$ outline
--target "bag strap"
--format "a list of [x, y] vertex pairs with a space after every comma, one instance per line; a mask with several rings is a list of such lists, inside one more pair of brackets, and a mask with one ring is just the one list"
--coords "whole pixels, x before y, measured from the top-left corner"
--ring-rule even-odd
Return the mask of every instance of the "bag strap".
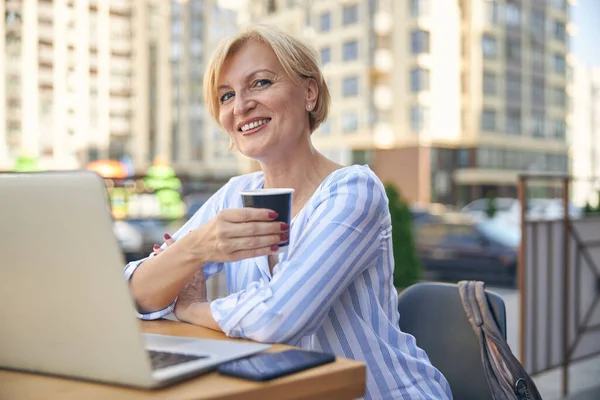
[[541, 400], [541, 397], [533, 381], [513, 354], [511, 350], [499, 329], [489, 305], [484, 282], [476, 281], [461, 281], [458, 285], [462, 303], [469, 321], [480, 343], [482, 361], [487, 381], [494, 400], [508, 399], [529, 400]]

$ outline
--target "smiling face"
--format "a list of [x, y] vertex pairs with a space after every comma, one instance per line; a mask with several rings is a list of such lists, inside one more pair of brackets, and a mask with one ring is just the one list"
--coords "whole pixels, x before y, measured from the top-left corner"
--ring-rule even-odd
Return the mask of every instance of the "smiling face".
[[219, 109], [219, 120], [238, 150], [247, 156], [260, 161], [283, 157], [291, 152], [299, 142], [310, 138], [310, 131], [307, 107], [314, 107], [317, 96], [316, 82], [312, 79], [301, 79], [299, 85], [288, 76], [272, 50], [267, 44], [256, 41], [248, 41], [239, 48], [224, 64], [219, 77], [218, 87]]

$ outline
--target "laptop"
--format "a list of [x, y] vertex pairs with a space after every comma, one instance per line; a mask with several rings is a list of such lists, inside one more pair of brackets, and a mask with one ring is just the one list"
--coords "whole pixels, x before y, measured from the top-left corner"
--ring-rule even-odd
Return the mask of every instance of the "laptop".
[[212, 370], [222, 363], [267, 350], [271, 345], [225, 340], [208, 340], [142, 333], [140, 322], [135, 315], [135, 306], [123, 273], [124, 261], [114, 233], [108, 198], [103, 178], [91, 171], [68, 171], [31, 173], [0, 173], [0, 368], [49, 374], [141, 388], [159, 388]]

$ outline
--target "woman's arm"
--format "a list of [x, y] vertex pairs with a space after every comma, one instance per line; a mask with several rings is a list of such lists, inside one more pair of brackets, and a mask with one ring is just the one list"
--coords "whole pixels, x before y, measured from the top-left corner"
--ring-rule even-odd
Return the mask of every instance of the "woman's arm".
[[173, 310], [177, 296], [184, 286], [201, 267], [204, 271], [204, 276], [209, 277], [223, 268], [223, 263], [275, 253], [282, 239], [281, 235], [289, 228], [274, 220], [278, 215], [270, 210], [250, 208], [232, 209], [223, 209], [226, 204], [221, 198], [225, 196], [239, 195], [239, 185], [226, 185], [227, 190], [221, 190], [182, 227], [173, 236], [173, 243], [163, 244], [162, 251], [145, 259], [126, 265], [125, 275], [130, 281], [130, 287], [139, 310], [145, 314], [139, 314], [142, 319], [152, 319], [162, 317]]
[[321, 195], [320, 204], [310, 216], [310, 221], [294, 247], [290, 259], [280, 265], [280, 270], [271, 281], [253, 282], [245, 290], [210, 303], [211, 317], [206, 316], [206, 305], [198, 306], [199, 313], [190, 322], [209, 327], [212, 318], [227, 335], [233, 337], [243, 337], [263, 342], [279, 342], [294, 343], [302, 337], [315, 331], [321, 324], [332, 306], [358, 275], [375, 262], [384, 235], [389, 235], [389, 215], [385, 192], [379, 180], [371, 174], [362, 172], [348, 175], [332, 185], [330, 191]]

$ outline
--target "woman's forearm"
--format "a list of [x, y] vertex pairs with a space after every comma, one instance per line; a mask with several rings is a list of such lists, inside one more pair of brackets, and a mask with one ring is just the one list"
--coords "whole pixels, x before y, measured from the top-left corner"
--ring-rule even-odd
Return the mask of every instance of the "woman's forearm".
[[211, 329], [217, 331], [222, 331], [221, 327], [218, 324], [213, 317], [210, 308], [210, 302], [194, 302], [186, 307], [184, 311], [178, 315], [178, 316], [181, 321], [200, 326]]
[[160, 254], [143, 262], [132, 275], [130, 282], [130, 287], [139, 311], [145, 313], [163, 309], [170, 305], [197, 269], [203, 266], [205, 262], [187, 250], [182, 240], [174, 243]]

